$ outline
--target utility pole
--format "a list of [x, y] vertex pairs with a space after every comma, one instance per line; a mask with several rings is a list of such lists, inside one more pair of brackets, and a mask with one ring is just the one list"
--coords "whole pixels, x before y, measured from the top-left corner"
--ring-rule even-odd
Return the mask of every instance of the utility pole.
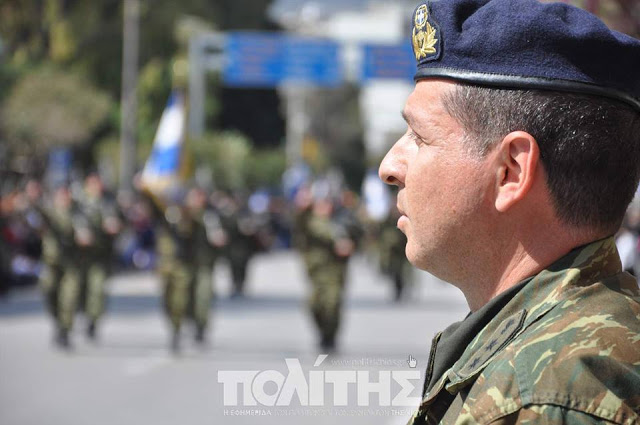
[[189, 113], [189, 125], [188, 129], [189, 136], [195, 138], [200, 137], [204, 133], [205, 121], [205, 100], [206, 90], [205, 69], [203, 64], [202, 43], [200, 37], [196, 36], [189, 39], [189, 79], [188, 96], [190, 104], [188, 109]]
[[138, 54], [139, 48], [139, 22], [140, 4], [139, 0], [124, 0], [123, 15], [124, 24], [123, 45], [122, 83], [121, 100], [121, 131], [119, 191], [125, 193], [132, 192], [132, 181], [136, 168], [136, 159], [137, 95]]
[[189, 137], [196, 138], [201, 136], [205, 131], [205, 115], [206, 75], [207, 71], [222, 73], [224, 62], [225, 36], [220, 33], [210, 32], [212, 33], [201, 34], [191, 38], [189, 44]]
[[295, 85], [285, 86], [281, 92], [285, 94], [286, 104], [287, 125], [286, 130], [286, 157], [288, 166], [292, 166], [298, 163], [302, 158], [302, 154], [303, 142], [310, 123], [310, 119], [307, 112], [306, 103], [307, 91], [303, 86]]

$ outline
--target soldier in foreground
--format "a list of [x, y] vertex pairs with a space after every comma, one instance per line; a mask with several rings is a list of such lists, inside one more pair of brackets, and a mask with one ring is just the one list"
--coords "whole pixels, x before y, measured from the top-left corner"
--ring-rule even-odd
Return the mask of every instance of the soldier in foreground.
[[402, 112], [408, 126], [406, 134], [389, 150], [379, 169], [383, 181], [398, 186], [399, 228], [407, 236], [406, 255], [411, 263], [455, 285], [464, 293], [472, 313], [437, 335], [433, 340], [422, 401], [411, 423], [507, 424], [518, 423], [595, 423], [640, 424], [640, 296], [635, 278], [623, 272], [613, 237], [637, 188], [640, 175], [640, 41], [610, 30], [591, 14], [562, 3], [539, 3], [533, 0], [442, 0], [420, 4], [413, 15], [412, 43], [418, 64], [415, 87]]

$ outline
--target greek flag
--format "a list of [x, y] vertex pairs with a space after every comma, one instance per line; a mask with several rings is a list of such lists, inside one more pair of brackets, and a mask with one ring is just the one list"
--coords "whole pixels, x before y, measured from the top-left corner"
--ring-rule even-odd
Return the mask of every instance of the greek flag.
[[141, 176], [143, 186], [154, 194], [162, 193], [179, 183], [180, 178], [181, 156], [184, 140], [186, 116], [184, 94], [175, 89], [171, 94], [166, 107], [162, 115], [155, 137], [151, 153], [146, 163]]

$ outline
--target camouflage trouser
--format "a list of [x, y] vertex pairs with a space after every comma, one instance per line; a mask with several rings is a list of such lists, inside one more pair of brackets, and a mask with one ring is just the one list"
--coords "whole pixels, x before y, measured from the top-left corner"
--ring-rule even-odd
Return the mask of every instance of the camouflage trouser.
[[213, 295], [212, 280], [212, 266], [202, 266], [198, 267], [182, 262], [177, 262], [170, 268], [165, 268], [161, 274], [164, 292], [164, 300], [165, 310], [175, 330], [179, 330], [185, 316], [192, 317], [198, 327], [205, 328], [208, 324], [211, 301]]
[[66, 330], [70, 330], [72, 326], [78, 300], [79, 286], [79, 273], [77, 269], [73, 267], [64, 267], [60, 265], [46, 265], [42, 273], [40, 281], [41, 287], [43, 291], [46, 306], [59, 329]]
[[229, 257], [229, 261], [231, 270], [233, 285], [233, 291], [240, 294], [244, 292], [244, 287], [246, 279], [246, 276], [248, 265], [250, 258], [248, 255], [234, 255]]
[[95, 323], [101, 317], [104, 312], [106, 299], [105, 284], [107, 276], [107, 266], [99, 262], [92, 262], [80, 268], [80, 286], [79, 309], [85, 313], [90, 322]]
[[333, 339], [337, 332], [340, 322], [342, 298], [346, 271], [346, 263], [334, 263], [327, 264], [322, 267], [315, 267], [309, 270], [310, 279], [312, 284], [312, 290], [309, 302], [312, 315], [322, 338], [325, 339]]
[[395, 292], [395, 296], [398, 301], [402, 296], [403, 291], [406, 284], [406, 257], [392, 256], [387, 271], [388, 276], [393, 280]]
[[187, 311], [189, 296], [189, 287], [192, 279], [191, 275], [191, 271], [183, 262], [176, 262], [170, 267], [165, 267], [161, 274], [163, 289], [165, 311], [169, 318], [175, 330], [179, 330], [183, 319]]
[[194, 320], [197, 326], [203, 329], [207, 327], [209, 320], [209, 315], [213, 293], [212, 275], [213, 269], [213, 264], [202, 264], [197, 267], [195, 277], [192, 281], [190, 292], [190, 315]]

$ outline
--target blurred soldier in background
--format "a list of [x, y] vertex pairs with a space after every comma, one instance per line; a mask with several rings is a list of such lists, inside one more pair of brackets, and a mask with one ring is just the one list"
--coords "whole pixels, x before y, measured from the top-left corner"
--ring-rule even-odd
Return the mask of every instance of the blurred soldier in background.
[[194, 187], [188, 192], [186, 200], [187, 211], [193, 224], [193, 239], [195, 251], [195, 258], [194, 269], [191, 274], [191, 282], [189, 290], [189, 300], [188, 311], [196, 326], [196, 342], [204, 342], [207, 328], [209, 323], [209, 312], [213, 295], [213, 270], [215, 262], [228, 242], [228, 236], [222, 226], [220, 216], [208, 202], [207, 194], [202, 188]]
[[255, 254], [257, 246], [257, 237], [259, 230], [259, 223], [251, 213], [247, 207], [245, 198], [238, 194], [234, 196], [222, 193], [218, 193], [216, 199], [216, 203], [219, 211], [223, 226], [229, 237], [229, 242], [226, 248], [225, 253], [228, 259], [231, 270], [233, 287], [231, 296], [235, 299], [244, 295], [247, 270], [248, 264], [252, 256]]
[[395, 301], [400, 301], [407, 282], [407, 276], [409, 264], [405, 254], [406, 238], [403, 233], [397, 229], [397, 222], [401, 215], [398, 211], [394, 197], [390, 211], [386, 220], [380, 224], [380, 233], [378, 239], [378, 246], [381, 272], [390, 277], [393, 283]]
[[174, 199], [172, 203], [165, 209], [158, 226], [157, 251], [158, 263], [157, 265], [162, 284], [165, 310], [170, 320], [172, 327], [172, 333], [171, 348], [175, 351], [179, 349], [179, 334], [183, 318], [186, 314], [189, 301], [189, 286], [192, 279], [195, 253], [193, 242], [194, 229], [195, 225], [191, 220], [186, 210], [181, 204], [181, 199]]
[[342, 300], [348, 260], [355, 250], [355, 222], [351, 211], [334, 202], [329, 194], [318, 193], [312, 194], [313, 190], [302, 188], [296, 198], [296, 243], [302, 254], [312, 286], [311, 295], [309, 302], [312, 316], [319, 332], [321, 349], [331, 351], [335, 349], [337, 332], [340, 324]]
[[192, 189], [185, 198], [181, 195], [174, 197], [173, 201], [165, 210], [159, 225], [157, 244], [158, 258], [158, 270], [162, 279], [165, 309], [172, 325], [172, 334], [171, 347], [175, 352], [179, 349], [181, 324], [185, 316], [193, 318], [196, 328], [196, 340], [202, 343], [205, 339], [205, 333], [208, 323], [210, 305], [213, 294], [212, 283], [212, 269], [215, 259], [216, 251], [226, 243], [226, 234], [222, 233], [219, 221], [211, 209], [206, 208], [206, 195], [199, 189]]
[[85, 235], [77, 234], [74, 228], [73, 217], [76, 211], [68, 185], [61, 185], [54, 189], [53, 200], [42, 208], [42, 214], [46, 225], [42, 243], [44, 268], [41, 277], [41, 283], [47, 308], [54, 320], [57, 332], [55, 341], [60, 346], [67, 349], [70, 345], [69, 336], [77, 304], [79, 280], [79, 272], [76, 262], [78, 258], [78, 241], [83, 244]]
[[79, 302], [79, 310], [85, 313], [88, 321], [86, 333], [89, 338], [95, 339], [97, 322], [104, 313], [106, 296], [105, 289], [105, 282], [111, 266], [114, 241], [122, 226], [117, 207], [113, 199], [109, 198], [105, 193], [102, 181], [98, 174], [92, 173], [85, 178], [84, 189], [78, 203], [79, 210], [74, 219], [74, 223], [81, 237], [82, 258], [78, 261], [80, 285]]
[[376, 170], [370, 170], [365, 178], [362, 187], [363, 202], [359, 211], [359, 216], [365, 231], [365, 253], [370, 259], [378, 264], [380, 272], [391, 280], [394, 300], [400, 301], [405, 291], [407, 280], [411, 273], [410, 267], [405, 255], [406, 236], [397, 228], [397, 221], [401, 215], [396, 207], [397, 195], [387, 188], [379, 178]]

